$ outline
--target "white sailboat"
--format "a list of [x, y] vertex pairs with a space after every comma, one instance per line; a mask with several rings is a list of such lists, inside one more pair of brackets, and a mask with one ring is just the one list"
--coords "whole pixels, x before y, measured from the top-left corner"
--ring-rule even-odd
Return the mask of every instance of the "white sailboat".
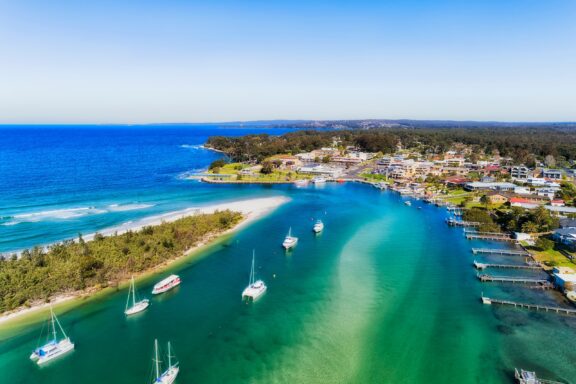
[[149, 305], [149, 299], [144, 299], [136, 302], [136, 291], [134, 277], [132, 277], [127, 299], [126, 306], [124, 313], [128, 316], [129, 315], [135, 314], [145, 310]]
[[298, 238], [291, 235], [291, 226], [289, 230], [289, 231], [283, 242], [282, 246], [287, 250], [294, 247], [297, 243], [298, 242]]
[[319, 219], [320, 220], [317, 220], [313, 227], [313, 231], [316, 233], [319, 233], [323, 231], [324, 227], [324, 223]]
[[[30, 359], [34, 361], [39, 365], [44, 364], [73, 350], [75, 345], [65, 333], [61, 325], [53, 311], [52, 307], [50, 307], [50, 319], [51, 333], [48, 335], [53, 337], [44, 345], [34, 350], [30, 356]], [[58, 335], [56, 326], [57, 324], [63, 336], [62, 340], [58, 340]]]
[[179, 372], [178, 362], [172, 365], [171, 346], [170, 342], [168, 342], [168, 368], [164, 372], [160, 373], [161, 363], [158, 354], [158, 342], [155, 338], [155, 356], [154, 360], [155, 366], [155, 378], [153, 382], [155, 384], [172, 384], [175, 380]]
[[250, 298], [254, 301], [258, 299], [262, 295], [266, 292], [267, 288], [265, 284], [262, 280], [255, 280], [255, 252], [253, 251], [252, 263], [249, 281], [249, 285], [246, 287], [242, 293], [242, 298]]

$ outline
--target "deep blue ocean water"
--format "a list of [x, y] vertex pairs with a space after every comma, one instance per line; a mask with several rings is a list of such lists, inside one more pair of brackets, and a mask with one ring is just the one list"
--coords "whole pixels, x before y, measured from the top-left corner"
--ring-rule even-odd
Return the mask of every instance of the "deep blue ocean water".
[[224, 155], [200, 147], [210, 135], [240, 136], [250, 133], [282, 134], [289, 129], [234, 128], [211, 125], [142, 126], [0, 126], [0, 252], [4, 253], [74, 237], [80, 232], [85, 234], [144, 217], [185, 208], [195, 204], [231, 198], [230, 193], [207, 187], [198, 182], [189, 180], [186, 176], [204, 170], [212, 161]]

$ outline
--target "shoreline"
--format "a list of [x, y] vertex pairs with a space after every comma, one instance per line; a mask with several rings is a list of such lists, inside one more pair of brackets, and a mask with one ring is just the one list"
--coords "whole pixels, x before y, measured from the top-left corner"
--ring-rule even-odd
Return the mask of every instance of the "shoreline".
[[[181, 218], [198, 214], [208, 214], [216, 211], [229, 210], [239, 212], [243, 215], [242, 220], [230, 229], [217, 234], [209, 234], [197, 244], [171, 259], [139, 274], [134, 276], [137, 281], [145, 280], [157, 274], [178, 266], [180, 262], [187, 261], [209, 247], [217, 244], [228, 236], [271, 213], [280, 206], [290, 201], [290, 198], [282, 196], [233, 201], [205, 206], [193, 207], [178, 211], [154, 216], [131, 223], [127, 226], [123, 225], [109, 228], [101, 232], [96, 232], [106, 236], [113, 235], [116, 231], [119, 235], [130, 230], [138, 230], [146, 226], [154, 226], [166, 222], [172, 222]], [[123, 280], [117, 286], [99, 287], [90, 287], [80, 291], [54, 296], [49, 303], [40, 303], [27, 307], [23, 307], [0, 314], [0, 328], [9, 327], [16, 320], [28, 319], [31, 324], [35, 321], [31, 317], [36, 317], [47, 310], [51, 305], [56, 309], [67, 303], [71, 307], [82, 304], [87, 300], [103, 296], [121, 289], [128, 284], [129, 280]], [[86, 241], [91, 241], [96, 233], [84, 236]], [[25, 320], [22, 325], [28, 325]]]

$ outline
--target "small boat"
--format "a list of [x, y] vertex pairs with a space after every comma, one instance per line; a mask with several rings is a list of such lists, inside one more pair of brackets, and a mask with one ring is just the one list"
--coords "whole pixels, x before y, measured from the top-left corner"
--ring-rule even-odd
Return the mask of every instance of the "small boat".
[[294, 182], [296, 186], [307, 186], [309, 182], [307, 179], [299, 179]]
[[576, 303], [576, 291], [567, 291], [566, 294], [566, 296], [571, 302]]
[[255, 254], [253, 250], [253, 255], [250, 276], [249, 280], [249, 284], [242, 293], [242, 299], [246, 298], [251, 299], [254, 301], [256, 300], [266, 292], [267, 288], [265, 284], [262, 280], [255, 280]]
[[144, 299], [137, 301], [136, 298], [136, 291], [134, 277], [132, 277], [128, 294], [125, 311], [123, 312], [127, 315], [130, 315], [138, 313], [147, 309], [149, 305], [149, 299]]
[[[44, 345], [34, 350], [30, 356], [30, 359], [34, 361], [39, 365], [44, 364], [73, 350], [75, 345], [65, 333], [61, 325], [53, 311], [52, 307], [50, 307], [50, 317], [51, 333], [48, 335], [53, 337]], [[64, 337], [58, 341], [58, 337], [56, 324]]]
[[170, 276], [166, 278], [154, 285], [152, 292], [155, 295], [166, 292], [171, 289], [179, 285], [180, 285], [181, 281], [179, 276], [177, 275], [170, 275]]
[[318, 233], [322, 232], [324, 228], [324, 224], [321, 220], [317, 220], [313, 227], [313, 231], [316, 233]]
[[519, 370], [515, 368], [515, 378], [519, 384], [563, 384], [556, 381], [547, 380], [538, 378], [535, 372], [522, 369]]
[[297, 244], [298, 240], [298, 238], [291, 235], [291, 229], [290, 227], [289, 231], [282, 244], [283, 247], [288, 250], [288, 249], [292, 248]]
[[312, 183], [315, 184], [325, 184], [327, 180], [325, 178], [321, 177], [316, 177], [312, 179]]
[[408, 206], [411, 206], [412, 205], [411, 201], [405, 201], [404, 204]]
[[155, 374], [156, 378], [154, 379], [153, 384], [171, 384], [175, 381], [177, 376], [179, 372], [179, 368], [178, 363], [172, 364], [171, 345], [168, 341], [168, 368], [164, 372], [160, 373], [161, 366], [161, 362], [158, 356], [158, 342], [159, 341], [155, 340], [155, 357], [154, 361], [155, 365]]

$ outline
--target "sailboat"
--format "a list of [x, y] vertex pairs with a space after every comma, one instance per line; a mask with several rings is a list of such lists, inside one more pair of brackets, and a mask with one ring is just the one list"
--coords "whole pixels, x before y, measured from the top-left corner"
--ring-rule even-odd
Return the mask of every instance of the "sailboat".
[[289, 231], [283, 242], [282, 246], [287, 250], [293, 247], [297, 244], [298, 240], [298, 238], [291, 235], [291, 226], [289, 230]]
[[[34, 361], [39, 365], [46, 363], [71, 351], [74, 349], [74, 344], [65, 333], [61, 325], [53, 311], [52, 307], [50, 307], [50, 318], [51, 332], [52, 340], [50, 340], [44, 345], [34, 350], [30, 356], [30, 359]], [[60, 340], [58, 340], [58, 336], [56, 324], [64, 337]]]
[[242, 298], [250, 298], [254, 301], [258, 299], [260, 296], [266, 292], [267, 288], [265, 284], [262, 280], [255, 280], [255, 252], [253, 251], [252, 265], [250, 275], [249, 284], [242, 293]]
[[320, 220], [317, 220], [313, 227], [313, 231], [316, 233], [319, 233], [323, 231], [324, 227], [324, 223], [319, 219]]
[[155, 338], [155, 356], [154, 360], [155, 366], [155, 378], [152, 384], [172, 384], [175, 380], [179, 372], [178, 362], [172, 365], [171, 346], [170, 342], [168, 342], [168, 368], [164, 372], [160, 373], [160, 366], [161, 362], [158, 356], [158, 342]]
[[132, 277], [127, 299], [126, 306], [124, 313], [127, 315], [135, 314], [145, 310], [149, 305], [149, 299], [144, 299], [136, 302], [136, 291], [134, 277]]

